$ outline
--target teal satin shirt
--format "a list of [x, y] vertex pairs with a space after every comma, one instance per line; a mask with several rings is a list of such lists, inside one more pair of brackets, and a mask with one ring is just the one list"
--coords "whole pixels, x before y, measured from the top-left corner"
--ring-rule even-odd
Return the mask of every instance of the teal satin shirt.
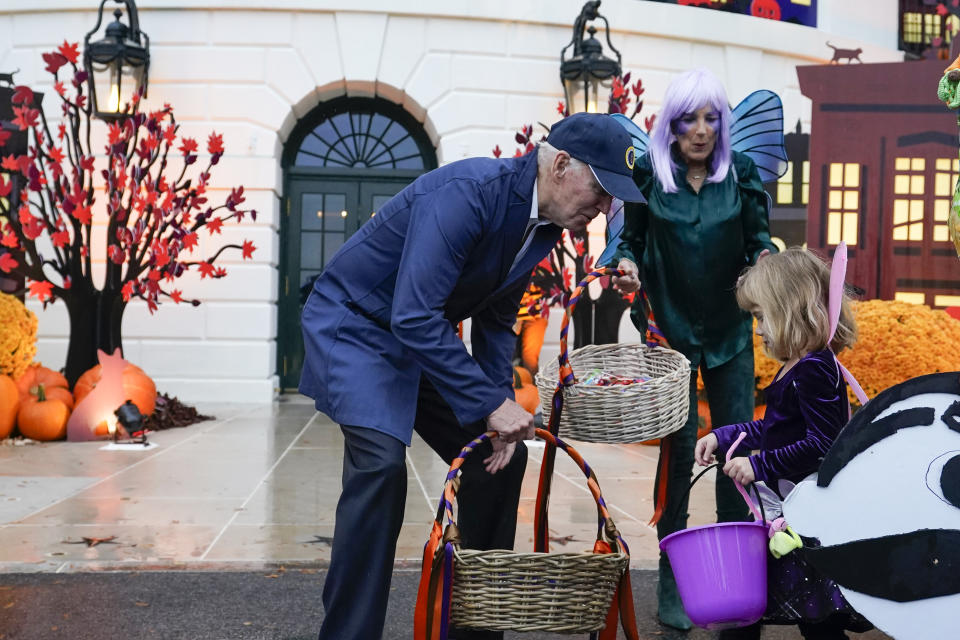
[[[622, 257], [638, 264], [641, 281], [648, 295], [657, 324], [672, 347], [687, 356], [694, 368], [700, 364], [701, 352], [707, 368], [712, 368], [728, 362], [751, 341], [752, 324], [750, 314], [738, 308], [734, 291], [737, 278], [745, 267], [754, 263], [763, 250], [778, 251], [770, 241], [767, 198], [754, 163], [748, 156], [734, 152], [731, 169], [723, 183], [705, 183], [697, 194], [686, 181], [686, 166], [680, 159], [675, 179], [679, 190], [675, 193], [665, 193], [656, 179], [648, 154], [640, 158], [634, 170], [634, 179], [648, 202], [644, 204], [626, 204], [622, 240], [611, 264], [616, 265]], [[631, 313], [632, 321], [643, 333], [648, 321], [638, 296]]]

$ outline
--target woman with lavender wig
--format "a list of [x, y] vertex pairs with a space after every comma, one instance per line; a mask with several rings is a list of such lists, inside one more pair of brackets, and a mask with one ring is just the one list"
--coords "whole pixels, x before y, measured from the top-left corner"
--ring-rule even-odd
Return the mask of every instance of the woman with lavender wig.
[[[665, 439], [670, 443], [662, 446], [658, 475], [655, 498], [666, 478], [666, 501], [657, 528], [659, 538], [686, 527], [688, 502], [685, 491], [691, 479], [697, 430], [697, 374], [703, 377], [713, 424], [721, 425], [752, 421], [754, 405], [754, 371], [750, 315], [738, 307], [734, 289], [741, 271], [775, 249], [769, 237], [767, 201], [756, 166], [750, 158], [730, 149], [730, 110], [726, 93], [719, 79], [705, 68], [679, 74], [667, 89], [660, 114], [655, 121], [647, 153], [635, 162], [634, 179], [648, 203], [627, 205], [622, 239], [614, 260], [627, 275], [613, 280], [624, 292], [638, 289], [642, 279], [657, 323], [672, 348], [683, 353], [691, 362], [689, 419], [682, 429]], [[661, 552], [658, 587], [658, 615], [662, 623], [683, 630], [692, 626], [682, 607], [668, 560]], [[717, 521], [747, 520], [747, 508], [729, 478], [720, 474], [716, 484]], [[644, 333], [648, 322], [639, 295], [630, 315], [635, 325]]]

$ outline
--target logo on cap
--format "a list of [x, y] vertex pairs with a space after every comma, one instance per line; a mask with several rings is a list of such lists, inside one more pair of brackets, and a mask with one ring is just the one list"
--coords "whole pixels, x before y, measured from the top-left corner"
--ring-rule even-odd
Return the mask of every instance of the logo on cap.
[[635, 148], [633, 146], [629, 146], [626, 150], [625, 155], [625, 161], [628, 168], [632, 171], [634, 168], [636, 152]]

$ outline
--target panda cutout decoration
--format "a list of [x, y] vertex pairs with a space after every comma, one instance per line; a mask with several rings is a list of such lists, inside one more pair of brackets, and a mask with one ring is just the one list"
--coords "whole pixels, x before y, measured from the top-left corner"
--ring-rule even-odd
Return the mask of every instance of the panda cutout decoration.
[[806, 559], [822, 573], [837, 582], [850, 605], [880, 629], [898, 640], [927, 640], [931, 638], [960, 638], [960, 491], [960, 371], [917, 377], [883, 391], [854, 415], [825, 456], [818, 474], [798, 484], [783, 503], [784, 518], [797, 533], [816, 540], [803, 548]]

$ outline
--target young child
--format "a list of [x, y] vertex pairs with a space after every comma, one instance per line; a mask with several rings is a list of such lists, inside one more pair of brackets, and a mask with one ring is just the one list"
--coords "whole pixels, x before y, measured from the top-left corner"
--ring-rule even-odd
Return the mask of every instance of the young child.
[[[711, 463], [715, 455], [723, 459], [741, 431], [747, 434], [738, 451], [754, 451], [753, 455], [733, 458], [723, 466], [724, 473], [744, 486], [757, 480], [779, 494], [779, 480], [796, 483], [818, 470], [821, 460], [849, 418], [847, 386], [834, 355], [855, 341], [856, 327], [846, 294], [843, 298], [838, 325], [832, 341], [827, 345], [830, 328], [828, 309], [830, 267], [812, 253], [800, 248], [792, 248], [761, 260], [740, 279], [736, 292], [738, 304], [757, 319], [756, 333], [762, 339], [766, 353], [784, 364], [765, 391], [767, 406], [763, 420], [719, 427], [696, 443], [695, 461], [703, 467]], [[797, 550], [778, 559], [769, 558], [768, 607], [762, 622], [798, 624], [804, 638], [822, 640], [847, 638], [844, 632], [852, 612], [835, 583], [817, 574]], [[760, 639], [761, 624], [722, 632], [719, 638]]]

